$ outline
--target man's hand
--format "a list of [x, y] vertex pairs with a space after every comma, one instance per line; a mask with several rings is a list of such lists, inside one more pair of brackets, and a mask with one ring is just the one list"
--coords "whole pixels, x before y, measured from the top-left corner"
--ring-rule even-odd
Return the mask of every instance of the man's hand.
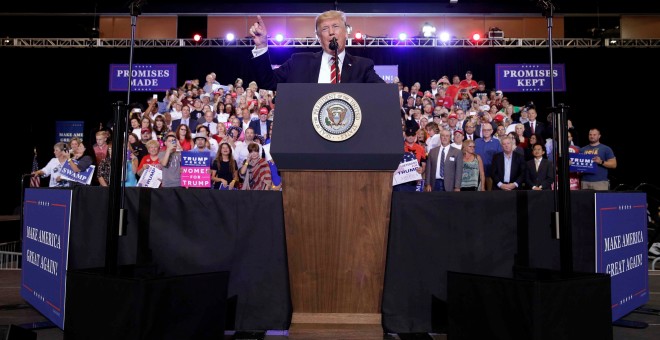
[[267, 47], [267, 39], [268, 39], [266, 27], [261, 17], [258, 14], [257, 20], [252, 26], [249, 30], [249, 32], [253, 38], [256, 48], [263, 48]]

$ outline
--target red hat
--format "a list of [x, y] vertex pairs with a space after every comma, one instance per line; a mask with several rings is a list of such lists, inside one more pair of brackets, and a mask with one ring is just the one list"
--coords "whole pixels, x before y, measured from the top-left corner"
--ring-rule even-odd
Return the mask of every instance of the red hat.
[[454, 134], [459, 133], [462, 135], [464, 135], [464, 132], [461, 130], [458, 130], [454, 131]]
[[505, 117], [501, 115], [497, 115], [494, 117], [494, 121], [498, 122], [502, 122], [504, 118]]
[[236, 92], [232, 92], [231, 95], [232, 98], [236, 98], [237, 97], [237, 93]]
[[142, 134], [146, 133], [150, 133], [152, 132], [151, 129], [147, 128], [142, 128], [141, 131]]
[[458, 119], [458, 118], [457, 114], [453, 113], [451, 113], [450, 115], [449, 113], [448, 119], [449, 119], [453, 118]]
[[268, 108], [264, 107], [262, 107], [261, 109], [260, 107], [259, 113], [262, 114], [266, 114], [266, 116], [269, 112]]

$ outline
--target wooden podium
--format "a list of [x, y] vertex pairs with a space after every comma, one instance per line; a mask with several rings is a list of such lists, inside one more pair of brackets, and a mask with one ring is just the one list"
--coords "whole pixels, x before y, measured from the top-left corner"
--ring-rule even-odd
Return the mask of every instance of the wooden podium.
[[[277, 126], [271, 149], [276, 163], [282, 174], [285, 224], [293, 311], [292, 323], [344, 323], [381, 324], [380, 311], [383, 287], [393, 173], [402, 157], [402, 142], [397, 87], [392, 84], [279, 84], [278, 89]], [[354, 98], [361, 113], [360, 129], [346, 141], [334, 142], [321, 137], [307, 117], [318, 118], [313, 109], [324, 105], [318, 101], [329, 93], [342, 93]]]

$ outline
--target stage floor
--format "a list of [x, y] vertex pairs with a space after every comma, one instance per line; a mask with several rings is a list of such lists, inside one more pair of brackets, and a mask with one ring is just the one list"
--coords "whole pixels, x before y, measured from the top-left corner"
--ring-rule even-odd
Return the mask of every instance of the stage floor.
[[[397, 335], [382, 334], [381, 325], [309, 324], [292, 324], [288, 336], [268, 336], [264, 338], [273, 340], [284, 339], [300, 340], [305, 339], [337, 339], [376, 340], [385, 339], [389, 340], [400, 339]], [[0, 325], [16, 324], [24, 327], [29, 324], [47, 321], [42, 315], [24, 302], [19, 293], [21, 271], [0, 270]], [[648, 322], [649, 326], [645, 329], [633, 329], [618, 327], [614, 327], [614, 340], [651, 340], [660, 339], [660, 316], [632, 313], [624, 319], [629, 320]], [[650, 302], [643, 307], [660, 309], [660, 271], [649, 271]], [[63, 332], [56, 328], [36, 330], [39, 340], [64, 340]], [[447, 339], [445, 334], [434, 334], [426, 339]], [[225, 340], [232, 339], [231, 335], [226, 335]], [[100, 328], [98, 332], [104, 332]]]

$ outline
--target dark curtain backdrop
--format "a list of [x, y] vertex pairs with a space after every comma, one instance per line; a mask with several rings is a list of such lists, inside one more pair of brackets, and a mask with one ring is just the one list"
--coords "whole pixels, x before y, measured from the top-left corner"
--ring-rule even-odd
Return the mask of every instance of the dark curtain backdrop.
[[[30, 171], [33, 147], [37, 146], [41, 168], [52, 158], [52, 147], [55, 141], [55, 120], [84, 120], [87, 142], [92, 130], [112, 119], [113, 101], [126, 101], [126, 93], [108, 93], [109, 63], [128, 63], [129, 48], [2, 48], [0, 92], [4, 97], [4, 129], [7, 134], [6, 162], [0, 174], [7, 185], [0, 214], [10, 214], [20, 202], [20, 175]], [[614, 185], [625, 184], [633, 187], [642, 182], [660, 184], [650, 163], [655, 144], [654, 127], [659, 120], [654, 89], [660, 76], [656, 63], [660, 58], [660, 49], [606, 48], [587, 49], [579, 48], [554, 48], [554, 62], [566, 64], [567, 93], [556, 93], [556, 102], [570, 105], [569, 117], [577, 128], [580, 147], [586, 143], [589, 127], [600, 127], [603, 135], [601, 141], [614, 149], [619, 168], [609, 172]], [[476, 80], [485, 80], [488, 89], [494, 87], [495, 63], [549, 63], [549, 54], [546, 48], [430, 48], [397, 47], [379, 48], [351, 47], [349, 53], [372, 58], [378, 65], [399, 65], [399, 78], [408, 86], [418, 80], [426, 90], [430, 79], [457, 74], [463, 78], [466, 70], [472, 70]], [[250, 62], [250, 48], [135, 48], [134, 63], [178, 63], [178, 83], [182, 84], [186, 79], [199, 78], [203, 83], [206, 73], [217, 72], [220, 83], [227, 84], [240, 77], [247, 83], [254, 78]], [[546, 117], [550, 103], [550, 93], [504, 93], [518, 106], [532, 100], [538, 105], [541, 120]], [[281, 64], [292, 53], [319, 49], [271, 47], [272, 64]], [[131, 100], [143, 103], [151, 96], [151, 91], [131, 94]]]

